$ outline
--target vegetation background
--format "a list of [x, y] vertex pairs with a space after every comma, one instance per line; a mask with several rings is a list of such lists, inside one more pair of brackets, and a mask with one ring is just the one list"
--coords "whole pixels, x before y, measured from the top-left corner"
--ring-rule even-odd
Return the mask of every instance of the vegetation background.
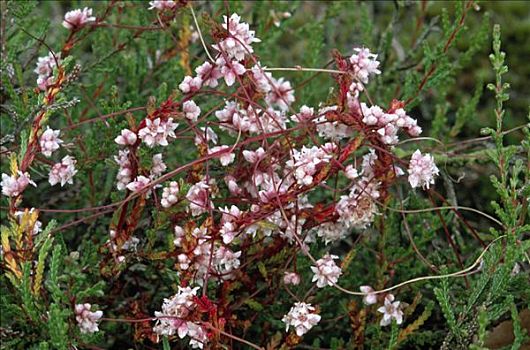
[[[238, 304], [232, 333], [268, 348], [343, 349], [442, 349], [522, 349], [528, 343], [530, 287], [528, 258], [529, 134], [522, 128], [529, 122], [530, 72], [530, 3], [526, 1], [399, 1], [192, 1], [207, 42], [212, 21], [219, 22], [223, 14], [236, 12], [249, 22], [262, 42], [254, 47], [261, 62], [268, 67], [329, 67], [334, 49], [348, 55], [354, 46], [366, 46], [379, 55], [382, 73], [368, 88], [371, 98], [384, 106], [394, 98], [412, 101], [407, 110], [424, 129], [424, 134], [439, 141], [421, 143], [435, 158], [442, 174], [435, 188], [453, 205], [475, 208], [502, 221], [503, 228], [475, 212], [460, 212], [485, 243], [506, 234], [504, 244], [495, 246], [485, 255], [482, 271], [469, 277], [411, 284], [399, 290], [399, 297], [408, 303], [405, 325], [380, 328], [375, 311], [363, 307], [361, 300], [329, 288], [315, 293], [311, 302], [319, 306], [322, 322], [301, 340], [286, 335], [281, 319], [292, 303], [289, 295], [279, 286], [281, 278], [274, 274], [281, 262], [281, 254], [246, 270], [255, 282], [255, 291], [234, 283], [231, 295]], [[25, 206], [53, 209], [41, 212], [39, 219], [51, 234], [54, 240], [42, 239], [35, 244], [34, 258], [43, 266], [43, 290], [35, 293], [34, 267], [24, 263], [22, 280], [13, 283], [3, 261], [0, 300], [2, 349], [161, 349], [147, 337], [152, 323], [103, 322], [99, 333], [89, 336], [78, 333], [71, 308], [73, 300], [89, 300], [111, 318], [147, 317], [160, 308], [163, 298], [173, 294], [178, 281], [171, 261], [157, 259], [157, 253], [170, 249], [173, 232], [167, 219], [151, 207], [138, 229], [142, 247], [125, 268], [115, 272], [100, 249], [107, 240], [111, 214], [89, 218], [91, 213], [66, 211], [70, 209], [99, 206], [122, 199], [115, 189], [114, 138], [128, 122], [122, 117], [79, 125], [81, 121], [147, 104], [150, 95], [164, 101], [187, 73], [206, 59], [200, 41], [190, 41], [193, 22], [190, 11], [183, 7], [166, 31], [141, 31], [104, 27], [87, 30], [87, 36], [72, 49], [73, 62], [82, 65], [78, 80], [63, 91], [49, 119], [54, 129], [61, 129], [68, 148], [78, 158], [79, 172], [72, 187], [50, 187], [46, 180], [49, 165], [37, 161], [30, 171], [40, 190], [25, 193]], [[19, 153], [40, 102], [35, 90], [35, 58], [48, 54], [48, 46], [59, 51], [69, 33], [60, 24], [66, 11], [90, 6], [98, 17], [108, 10], [107, 23], [149, 27], [157, 18], [144, 1], [2, 1], [1, 124], [1, 172], [9, 173], [9, 154]], [[364, 233], [362, 239], [355, 235], [333, 248], [345, 261], [341, 283], [348, 286], [367, 284], [380, 288], [434, 272], [418, 259], [408, 237], [439, 272], [451, 272], [472, 264], [483, 248], [453, 211], [406, 215], [385, 211], [385, 220]], [[332, 98], [334, 82], [325, 74], [292, 72], [284, 74], [296, 89], [296, 110], [303, 104], [315, 106]], [[486, 87], [498, 78], [491, 62], [493, 23], [500, 24], [502, 45], [509, 70], [501, 79], [510, 84], [501, 133], [495, 121], [500, 97]], [[396, 188], [392, 206], [413, 210], [443, 204], [440, 199], [409, 191], [405, 186]], [[185, 164], [194, 158], [187, 143], [176, 143], [166, 163]], [[309, 260], [301, 258], [297, 263], [302, 275], [301, 295], [310, 288]], [[415, 151], [412, 144], [402, 144], [396, 152], [404, 157]], [[6, 197], [1, 198], [3, 226], [9, 227]], [[207, 110], [219, 103], [219, 98], [201, 102], [201, 109]], [[434, 71], [420, 92], [421, 81], [434, 66]], [[246, 348], [240, 344], [227, 341], [223, 348]], [[456, 247], [450, 247], [446, 233], [454, 239]], [[187, 348], [177, 341], [170, 348]], [[521, 272], [512, 274], [516, 262]], [[323, 243], [315, 252], [325, 251]], [[284, 11], [293, 15], [282, 19]]]

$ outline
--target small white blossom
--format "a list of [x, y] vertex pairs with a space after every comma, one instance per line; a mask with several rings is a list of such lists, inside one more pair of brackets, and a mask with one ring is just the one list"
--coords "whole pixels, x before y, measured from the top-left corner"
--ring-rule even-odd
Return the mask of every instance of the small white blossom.
[[324, 257], [316, 261], [316, 266], [311, 266], [311, 270], [312, 270], [314, 274], [312, 282], [317, 282], [317, 287], [322, 288], [326, 286], [332, 286], [337, 283], [338, 279], [342, 273], [341, 269], [333, 260], [338, 258], [338, 256], [326, 254]]
[[179, 185], [176, 181], [172, 181], [167, 187], [163, 188], [163, 190], [161, 202], [162, 207], [167, 208], [171, 206], [177, 202], [178, 200], [178, 196], [180, 189]]
[[377, 303], [377, 295], [373, 293], [374, 291], [374, 289], [370, 286], [368, 286], [364, 285], [366, 286], [361, 286], [360, 289], [362, 293], [369, 293], [363, 297], [363, 303], [366, 305], [371, 305]]
[[384, 306], [382, 306], [376, 311], [383, 313], [383, 317], [380, 322], [380, 326], [386, 326], [390, 324], [393, 318], [399, 326], [403, 321], [403, 312], [400, 308], [400, 301], [394, 301], [395, 297], [391, 294], [388, 294], [385, 298], [384, 302]]
[[66, 183], [73, 184], [73, 178], [77, 171], [75, 168], [76, 161], [72, 156], [67, 155], [62, 159], [61, 163], [56, 163], [51, 169], [49, 173], [49, 183], [53, 186], [60, 183], [62, 188]]
[[223, 16], [222, 26], [228, 31], [229, 35], [217, 45], [211, 45], [216, 50], [225, 52], [229, 58], [233, 58], [238, 61], [243, 60], [246, 55], [253, 53], [252, 43], [261, 41], [257, 38], [255, 38], [255, 32], [249, 29], [249, 23], [240, 22], [241, 17], [234, 13], [230, 18]]
[[199, 78], [204, 85], [214, 88], [218, 86], [218, 80], [223, 76], [219, 68], [213, 65], [209, 62], [206, 62], [196, 68], [195, 71], [197, 74], [197, 78]]
[[83, 26], [88, 23], [96, 21], [96, 17], [92, 16], [92, 9], [86, 7], [83, 9], [77, 9], [66, 13], [62, 25], [66, 28], [70, 30], [75, 28], [79, 28]]
[[130, 161], [128, 156], [129, 154], [129, 150], [119, 150], [118, 156], [114, 156], [115, 161], [119, 166], [118, 172], [116, 176], [117, 182], [117, 189], [121, 191], [125, 189], [132, 179], [132, 165]]
[[288, 331], [290, 327], [294, 328], [298, 336], [301, 336], [308, 332], [311, 328], [319, 323], [321, 316], [315, 313], [314, 314], [315, 308], [310, 305], [303, 302], [296, 302], [287, 314], [282, 318], [282, 322], [286, 323], [286, 331]]
[[297, 285], [300, 283], [301, 279], [300, 280], [300, 275], [294, 272], [285, 272], [284, 275], [283, 280], [284, 284], [289, 285]]
[[412, 188], [420, 187], [424, 188], [429, 188], [431, 184], [434, 184], [434, 177], [439, 174], [439, 170], [434, 162], [434, 158], [429, 154], [422, 155], [420, 151], [416, 150], [413, 154], [409, 164], [408, 174], [409, 172], [408, 180]]
[[90, 333], [99, 332], [98, 323], [104, 313], [101, 311], [90, 312], [91, 304], [86, 303], [84, 304], [75, 304], [75, 310], [76, 320], [80, 329], [81, 333]]
[[197, 216], [207, 211], [212, 206], [212, 202], [209, 198], [209, 193], [208, 191], [210, 187], [205, 181], [201, 181], [191, 186], [185, 198], [190, 202], [189, 205], [190, 210], [193, 216]]

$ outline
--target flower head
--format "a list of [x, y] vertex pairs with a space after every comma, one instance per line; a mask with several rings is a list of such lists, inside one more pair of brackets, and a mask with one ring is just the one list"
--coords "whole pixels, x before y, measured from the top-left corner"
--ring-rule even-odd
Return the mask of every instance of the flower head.
[[434, 184], [434, 177], [439, 174], [439, 170], [434, 162], [434, 158], [429, 154], [422, 155], [420, 151], [416, 150], [413, 154], [409, 164], [409, 168], [408, 171], [409, 175], [408, 180], [412, 188], [420, 187], [424, 188], [429, 188], [431, 184]]
[[319, 323], [321, 316], [315, 313], [314, 314], [315, 308], [311, 304], [307, 304], [303, 302], [296, 302], [287, 314], [282, 318], [282, 322], [286, 323], [286, 331], [288, 331], [290, 327], [294, 328], [298, 336], [301, 336], [308, 332], [311, 328]]
[[382, 306], [376, 311], [383, 313], [383, 317], [380, 322], [380, 326], [386, 326], [390, 324], [393, 318], [399, 326], [403, 321], [403, 312], [400, 308], [400, 301], [394, 301], [395, 297], [391, 294], [388, 294], [385, 298], [384, 302], [384, 306]]
[[316, 266], [311, 266], [311, 270], [313, 271], [314, 275], [312, 281], [317, 283], [317, 287], [322, 288], [326, 286], [332, 286], [337, 283], [338, 279], [342, 273], [341, 269], [333, 260], [338, 258], [338, 256], [326, 254], [324, 257], [316, 261]]
[[49, 157], [51, 156], [53, 152], [59, 149], [60, 145], [63, 141], [59, 138], [60, 130], [53, 130], [48, 127], [47, 128], [40, 137], [39, 142], [41, 150], [44, 156]]
[[36, 184], [30, 180], [30, 173], [23, 173], [19, 171], [18, 176], [12, 175], [10, 176], [2, 172], [2, 182], [1, 180], [0, 185], [2, 188], [2, 194], [9, 197], [15, 197], [22, 193], [29, 183], [30, 184], [36, 187]]
[[75, 168], [77, 161], [71, 156], [67, 155], [62, 159], [60, 163], [56, 163], [51, 169], [49, 173], [49, 183], [53, 186], [60, 183], [62, 188], [66, 183], [73, 184], [73, 176], [78, 172]]
[[75, 310], [76, 320], [80, 329], [81, 333], [93, 333], [99, 331], [98, 322], [101, 318], [104, 312], [100, 311], [90, 312], [91, 304], [86, 303], [84, 304], [75, 304]]
[[92, 16], [92, 9], [86, 7], [83, 9], [77, 9], [66, 13], [62, 25], [66, 28], [70, 30], [75, 28], [79, 28], [90, 22], [94, 22], [97, 18]]

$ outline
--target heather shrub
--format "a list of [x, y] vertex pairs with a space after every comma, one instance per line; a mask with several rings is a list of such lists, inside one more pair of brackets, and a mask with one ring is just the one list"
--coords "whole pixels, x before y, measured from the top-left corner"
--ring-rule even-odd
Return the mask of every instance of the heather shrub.
[[522, 58], [529, 47], [520, 44], [519, 13], [530, 10], [525, 3], [432, 2], [196, 2], [170, 1], [2, 2], [1, 207], [1, 349], [293, 349], [457, 349], [522, 348], [528, 341], [530, 224], [528, 211], [530, 162], [527, 66]]

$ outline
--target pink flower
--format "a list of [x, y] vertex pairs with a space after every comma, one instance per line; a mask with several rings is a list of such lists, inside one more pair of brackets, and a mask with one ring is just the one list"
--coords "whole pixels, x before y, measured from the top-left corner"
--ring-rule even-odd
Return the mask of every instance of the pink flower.
[[119, 145], [125, 146], [128, 145], [133, 145], [135, 144], [137, 140], [137, 136], [135, 133], [128, 129], [123, 129], [122, 131], [121, 129], [121, 134], [115, 138], [115, 142]]
[[382, 72], [378, 69], [380, 62], [376, 60], [378, 55], [370, 53], [370, 50], [365, 48], [354, 48], [355, 53], [350, 57], [350, 61], [353, 66], [353, 70], [356, 75], [357, 79], [366, 84], [370, 75], [376, 75]]
[[94, 22], [97, 18], [92, 16], [92, 9], [86, 7], [83, 9], [77, 9], [66, 13], [62, 25], [66, 28], [70, 30], [75, 28], [79, 28], [90, 22]]
[[307, 304], [303, 302], [296, 302], [287, 314], [282, 318], [282, 322], [286, 323], [286, 331], [288, 331], [291, 326], [295, 329], [297, 335], [301, 336], [308, 332], [312, 327], [318, 324], [321, 319], [320, 315], [314, 313], [315, 309], [311, 304]]
[[138, 134], [140, 139], [149, 147], [153, 147], [157, 145], [166, 146], [168, 145], [167, 137], [176, 138], [174, 131], [178, 126], [178, 124], [173, 122], [173, 118], [169, 118], [165, 122], [158, 118], [154, 120], [146, 119], [146, 125], [144, 128], [140, 129]]
[[300, 151], [296, 150], [293, 151], [293, 160], [286, 161], [286, 166], [294, 171], [294, 176], [298, 184], [306, 186], [313, 184], [313, 177], [317, 171], [317, 166], [322, 163], [328, 163], [332, 157], [332, 154], [325, 150], [324, 147], [331, 147], [330, 150], [336, 147], [333, 143], [328, 143], [322, 147], [314, 146], [310, 148], [303, 146]]
[[147, 9], [151, 10], [156, 8], [158, 10], [163, 10], [168, 9], [168, 10], [172, 9], [176, 6], [176, 2], [173, 0], [154, 0], [149, 2], [150, 7]]
[[253, 164], [259, 161], [264, 158], [265, 154], [264, 148], [260, 147], [254, 151], [246, 150], [242, 152], [244, 157], [248, 162]]
[[53, 152], [59, 149], [60, 145], [63, 141], [59, 138], [60, 130], [53, 130], [48, 127], [47, 128], [40, 137], [39, 142], [41, 150], [44, 156], [49, 157], [51, 156]]
[[300, 275], [294, 272], [285, 272], [284, 275], [283, 280], [284, 284], [289, 285], [298, 285], [300, 282]]
[[400, 301], [394, 301], [394, 297], [392, 294], [388, 294], [385, 298], [384, 302], [384, 306], [382, 306], [376, 311], [383, 313], [383, 317], [380, 322], [380, 326], [386, 326], [390, 324], [393, 318], [399, 326], [403, 321], [403, 313], [400, 308]]
[[81, 333], [93, 333], [99, 331], [98, 322], [101, 318], [104, 312], [100, 311], [90, 312], [91, 304], [86, 303], [84, 304], [75, 304], [75, 312], [76, 320], [80, 329]]
[[244, 59], [245, 55], [253, 53], [252, 43], [262, 41], [255, 37], [255, 32], [249, 29], [249, 24], [242, 22], [240, 24], [240, 16], [234, 13], [230, 18], [223, 16], [223, 21], [222, 25], [228, 33], [227, 38], [223, 40], [216, 45], [211, 45], [215, 50], [226, 53], [228, 57], [240, 61]]
[[52, 168], [49, 173], [49, 183], [53, 186], [60, 183], [62, 188], [66, 183], [73, 184], [73, 176], [78, 172], [75, 168], [76, 161], [72, 156], [66, 155], [61, 161], [61, 163], [56, 163]]
[[429, 154], [422, 155], [420, 151], [416, 150], [413, 154], [411, 159], [409, 163], [409, 170], [408, 168], [409, 175], [408, 180], [412, 188], [420, 187], [424, 188], [429, 188], [431, 184], [434, 184], [434, 177], [439, 174], [439, 170], [434, 162], [434, 158]]
[[185, 117], [193, 122], [197, 122], [197, 119], [201, 112], [201, 109], [196, 105], [194, 101], [190, 100], [185, 102], [184, 102], [182, 107], [184, 114], [185, 112]]
[[219, 57], [216, 61], [216, 64], [219, 68], [222, 75], [227, 85], [228, 86], [232, 86], [235, 82], [236, 76], [245, 74], [246, 70], [244, 66], [238, 62], [234, 60], [230, 62], [226, 62], [223, 57]]
[[199, 76], [194, 78], [190, 76], [185, 76], [184, 80], [179, 84], [179, 89], [185, 94], [196, 91], [200, 89], [202, 85], [202, 80]]
[[2, 194], [9, 197], [15, 197], [22, 193], [29, 183], [35, 187], [36, 187], [36, 184], [30, 180], [30, 173], [23, 173], [19, 171], [18, 176], [8, 175], [2, 172], [2, 182], [1, 180], [0, 185], [2, 188]]
[[316, 266], [311, 266], [311, 270], [312, 270], [314, 274], [312, 282], [317, 282], [317, 287], [322, 288], [326, 286], [332, 286], [337, 283], [338, 279], [342, 273], [341, 269], [333, 260], [338, 258], [338, 256], [326, 254], [324, 257], [316, 261]]
[[373, 288], [369, 286], [361, 286], [360, 289], [362, 293], [369, 293], [363, 297], [363, 302], [365, 305], [369, 305], [377, 303], [377, 295], [372, 293], [373, 292], [374, 292]]
[[203, 180], [191, 186], [185, 198], [190, 202], [189, 205], [190, 210], [193, 216], [197, 216], [207, 211], [212, 206], [212, 202], [209, 198], [209, 191], [210, 186]]
[[213, 65], [209, 62], [206, 62], [196, 68], [195, 71], [197, 73], [197, 77], [202, 81], [204, 85], [214, 88], [218, 86], [218, 80], [223, 76], [219, 68]]
[[130, 191], [135, 192], [139, 192], [150, 184], [151, 180], [148, 178], [144, 176], [138, 176], [134, 181], [130, 183], [126, 186]]

